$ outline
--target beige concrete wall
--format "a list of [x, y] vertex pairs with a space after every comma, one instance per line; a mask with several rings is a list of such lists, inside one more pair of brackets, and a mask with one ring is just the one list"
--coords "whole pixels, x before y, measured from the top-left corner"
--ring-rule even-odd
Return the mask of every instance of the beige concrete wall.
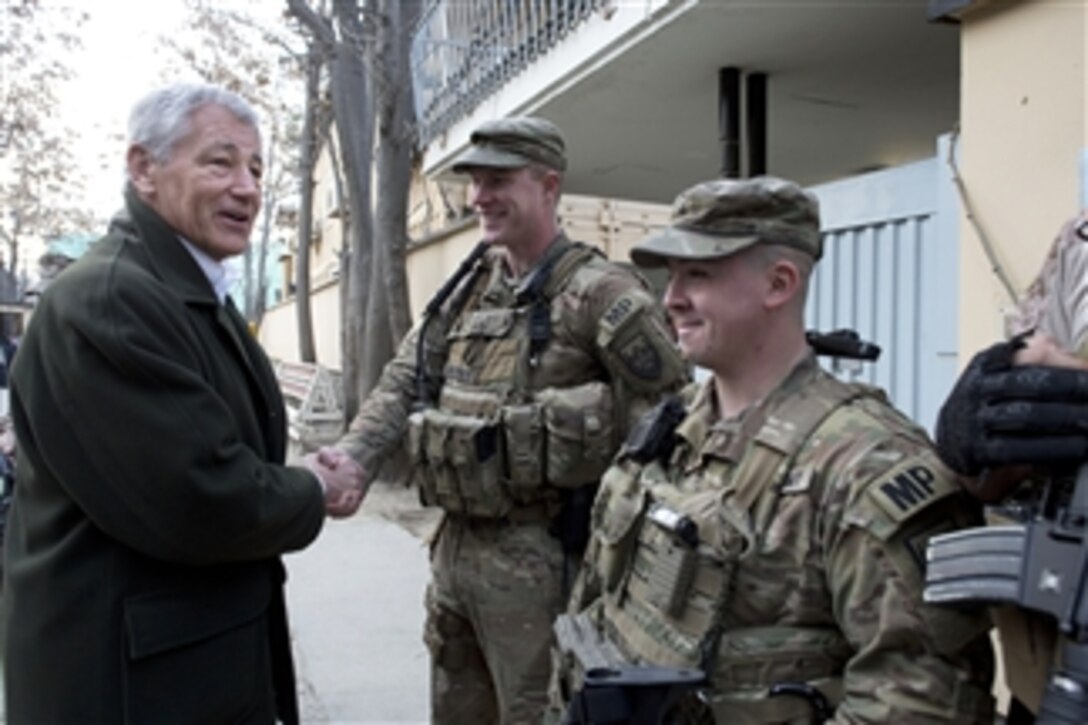
[[[310, 261], [311, 303], [317, 361], [328, 368], [340, 369], [340, 344], [339, 259], [343, 241], [341, 215], [347, 204], [339, 201], [333, 174], [331, 147], [327, 143], [321, 150], [315, 170], [315, 179]], [[266, 311], [258, 336], [267, 353], [274, 359], [299, 361], [297, 312], [293, 295]], [[297, 238], [290, 245], [290, 255], [297, 255]], [[295, 274], [293, 265], [287, 265], [291, 275]]]
[[[340, 349], [340, 313], [339, 286], [335, 281], [316, 287], [311, 298], [311, 307], [313, 319], [317, 362], [327, 367], [338, 370], [341, 366]], [[273, 359], [299, 361], [298, 329], [297, 314], [294, 297], [267, 310], [257, 337], [268, 355]]]
[[333, 175], [331, 149], [330, 144], [325, 144], [319, 156], [315, 171], [314, 204], [314, 233], [311, 239], [311, 278], [317, 286], [338, 277], [340, 263], [339, 258], [343, 242], [341, 215], [346, 209], [346, 202], [340, 203]]
[[464, 224], [457, 225], [452, 232], [410, 249], [407, 258], [407, 274], [409, 281], [409, 293], [412, 318], [417, 320], [425, 306], [448, 276], [454, 271], [462, 260], [467, 257], [478, 240], [477, 227], [474, 221], [470, 220]]
[[[1086, 33], [1088, 29], [1086, 3], [1063, 0], [1023, 0], [988, 4], [962, 18], [961, 135], [959, 141], [960, 170], [977, 219], [1018, 294], [1033, 280], [1061, 223], [1078, 211], [1081, 200], [1081, 160], [1086, 144]], [[1003, 314], [1012, 306], [1009, 297], [991, 269], [973, 226], [964, 218], [961, 225], [960, 312], [960, 339], [961, 363], [1003, 334]]]

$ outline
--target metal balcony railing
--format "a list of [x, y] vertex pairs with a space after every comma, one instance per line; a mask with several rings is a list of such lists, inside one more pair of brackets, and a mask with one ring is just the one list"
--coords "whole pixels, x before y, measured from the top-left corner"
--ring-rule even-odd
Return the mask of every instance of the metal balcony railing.
[[581, 23], [615, 0], [430, 0], [425, 6], [412, 41], [411, 62], [417, 115], [421, 141], [424, 145], [469, 113], [486, 98], [514, 77], [537, 58], [546, 53]]

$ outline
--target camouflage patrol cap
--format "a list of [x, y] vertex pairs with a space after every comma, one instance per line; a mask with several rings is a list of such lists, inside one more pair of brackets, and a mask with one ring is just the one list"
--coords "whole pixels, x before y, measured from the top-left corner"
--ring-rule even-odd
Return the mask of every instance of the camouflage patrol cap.
[[554, 124], [544, 118], [523, 116], [500, 119], [487, 122], [478, 127], [470, 137], [471, 147], [455, 161], [452, 167], [454, 172], [461, 173], [472, 167], [487, 167], [517, 169], [534, 163], [562, 172], [566, 169], [565, 143], [561, 133]]
[[631, 250], [630, 255], [635, 264], [645, 267], [664, 266], [668, 259], [707, 260], [727, 256], [760, 242], [785, 245], [804, 251], [818, 260], [822, 253], [817, 199], [795, 183], [774, 177], [764, 176], [750, 179], [721, 179], [701, 183], [681, 193], [674, 202], [670, 224], [666, 229], [641, 241]]

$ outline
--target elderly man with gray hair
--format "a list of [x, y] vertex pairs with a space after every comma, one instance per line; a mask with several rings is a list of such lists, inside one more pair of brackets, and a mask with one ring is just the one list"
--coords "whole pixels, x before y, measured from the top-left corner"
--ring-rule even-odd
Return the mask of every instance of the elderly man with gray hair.
[[353, 510], [361, 493], [360, 470], [349, 465], [330, 470], [311, 458], [307, 467], [285, 466], [285, 410], [270, 364], [227, 295], [223, 259], [243, 253], [260, 206], [261, 148], [255, 113], [240, 97], [212, 86], [175, 86], [154, 92], [138, 103], [131, 115], [124, 211], [113, 220], [108, 234], [46, 290], [29, 327], [13, 372], [12, 412], [19, 448], [16, 488], [6, 543], [4, 601], [4, 682], [8, 719], [18, 723], [299, 722], [283, 592], [284, 570], [279, 555], [305, 547], [316, 537], [326, 516]]

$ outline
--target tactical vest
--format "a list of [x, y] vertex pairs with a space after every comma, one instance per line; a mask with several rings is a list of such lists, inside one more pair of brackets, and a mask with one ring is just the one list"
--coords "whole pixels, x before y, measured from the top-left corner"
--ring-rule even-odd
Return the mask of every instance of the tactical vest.
[[442, 330], [441, 380], [436, 399], [410, 415], [408, 443], [423, 501], [453, 514], [483, 519], [546, 520], [557, 514], [559, 504], [557, 487], [573, 487], [596, 481], [605, 470], [616, 447], [612, 392], [608, 384], [588, 377], [582, 384], [533, 390], [532, 375], [553, 340], [552, 328], [562, 320], [551, 304], [586, 263], [600, 253], [586, 245], [559, 240], [535, 271], [547, 270], [547, 277], [540, 282], [530, 279], [512, 307], [480, 305], [488, 278], [477, 274], [456, 309], [445, 311], [448, 322]]
[[836, 627], [741, 626], [729, 621], [739, 561], [759, 555], [761, 542], [777, 512], [781, 496], [760, 495], [787, 486], [808, 486], [808, 495], [819, 502], [825, 488], [822, 481], [791, 478], [795, 458], [813, 434], [840, 408], [856, 399], [877, 394], [867, 387], [847, 385], [829, 376], [818, 376], [806, 389], [807, 395], [788, 399], [766, 418], [742, 422], [742, 439], [750, 439], [736, 463], [708, 456], [698, 461], [697, 452], [681, 446], [673, 455], [668, 469], [658, 460], [642, 466], [625, 459], [606, 473], [596, 504], [596, 566], [604, 594], [589, 608], [588, 617], [629, 661], [676, 667], [702, 667], [713, 685], [707, 701], [719, 722], [809, 722], [814, 714], [810, 703], [801, 697], [769, 697], [769, 688], [787, 682], [813, 688], [834, 705], [841, 700], [841, 672], [852, 650]]

